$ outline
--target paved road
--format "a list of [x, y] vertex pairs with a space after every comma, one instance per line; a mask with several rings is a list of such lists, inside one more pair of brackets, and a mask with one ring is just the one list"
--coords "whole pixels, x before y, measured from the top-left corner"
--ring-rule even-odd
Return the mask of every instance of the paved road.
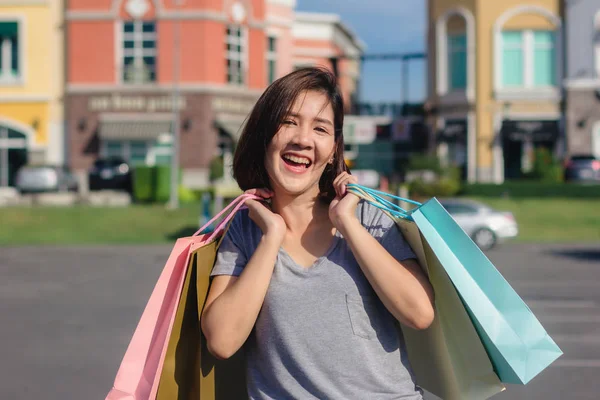
[[[0, 248], [0, 399], [29, 400], [102, 399], [111, 386], [113, 378], [141, 312], [170, 250], [165, 246], [143, 247], [122, 247], [56, 248], [50, 247]], [[566, 354], [525, 387], [512, 386], [494, 399], [597, 400], [600, 392], [600, 260], [600, 243], [587, 245], [507, 245], [490, 253], [490, 257], [509, 281], [524, 298]]]

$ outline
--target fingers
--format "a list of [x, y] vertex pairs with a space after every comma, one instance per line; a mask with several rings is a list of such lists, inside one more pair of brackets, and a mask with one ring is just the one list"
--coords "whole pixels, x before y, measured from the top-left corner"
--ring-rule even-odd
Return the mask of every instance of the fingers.
[[270, 190], [263, 188], [253, 188], [255, 189], [250, 189], [244, 192], [245, 194], [249, 194], [258, 196], [264, 199], [269, 199], [273, 197], [273, 192]]
[[347, 172], [343, 172], [338, 175], [334, 181], [333, 185], [335, 190], [338, 197], [343, 197], [347, 192], [347, 184], [357, 184], [358, 180], [356, 177], [351, 175]]

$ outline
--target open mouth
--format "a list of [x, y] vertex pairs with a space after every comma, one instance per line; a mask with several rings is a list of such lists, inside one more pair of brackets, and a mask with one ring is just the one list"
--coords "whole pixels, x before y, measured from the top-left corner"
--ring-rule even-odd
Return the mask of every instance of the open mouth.
[[295, 168], [302, 168], [306, 169], [310, 167], [312, 165], [312, 161], [308, 158], [307, 157], [290, 154], [284, 154], [282, 157], [283, 161], [288, 165]]

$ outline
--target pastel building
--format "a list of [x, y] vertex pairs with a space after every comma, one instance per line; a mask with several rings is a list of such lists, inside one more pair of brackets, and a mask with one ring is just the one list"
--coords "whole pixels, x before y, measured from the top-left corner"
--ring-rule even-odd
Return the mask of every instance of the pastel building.
[[563, 69], [562, 2], [558, 0], [539, 0], [533, 1], [511, 0], [496, 1], [482, 0], [428, 0], [429, 89], [428, 100], [433, 116], [432, 124], [437, 136], [438, 152], [446, 162], [462, 168], [465, 179], [471, 182], [501, 182], [507, 179], [518, 179], [531, 169], [534, 148], [543, 147], [560, 156], [564, 150], [563, 123], [561, 109]]
[[0, 4], [0, 185], [6, 185], [5, 178], [12, 185], [17, 171], [21, 166], [30, 163], [42, 163], [60, 164], [64, 162], [63, 95], [64, 86], [63, 9], [63, 0], [40, 0], [34, 1], [12, 0], [2, 0]]
[[[180, 156], [184, 185], [191, 188], [202, 187], [208, 183], [211, 162], [220, 157], [229, 163], [232, 149], [247, 115], [266, 86], [275, 79], [291, 71], [299, 62], [296, 46], [306, 32], [298, 34], [294, 0], [69, 0], [66, 12], [67, 38], [67, 93], [66, 104], [69, 160], [72, 167], [83, 175], [99, 157], [118, 156], [133, 164], [168, 163], [170, 156], [163, 145], [171, 140], [175, 109], [179, 116], [181, 145]], [[343, 65], [339, 72], [344, 81], [346, 96], [351, 99], [358, 73]], [[332, 31], [346, 31], [339, 20], [324, 23]], [[344, 38], [324, 36], [325, 41], [345, 40], [358, 43], [356, 37], [346, 34]], [[302, 60], [302, 64], [320, 64], [322, 59]], [[348, 51], [352, 46], [342, 47], [341, 52]]]
[[[356, 35], [353, 31], [342, 22], [339, 16], [334, 14], [306, 13], [297, 12], [295, 16], [295, 21], [293, 27], [293, 63], [295, 68], [311, 65], [323, 65], [336, 70], [343, 93], [347, 111], [351, 112], [352, 104], [357, 103], [361, 66], [360, 56], [364, 53], [366, 46]], [[340, 57], [336, 62], [331, 60]]]
[[593, 155], [600, 159], [600, 2], [596, 0], [582, 0], [575, 2], [568, 2], [565, 11], [566, 72], [565, 86], [566, 102], [566, 117], [567, 155]]

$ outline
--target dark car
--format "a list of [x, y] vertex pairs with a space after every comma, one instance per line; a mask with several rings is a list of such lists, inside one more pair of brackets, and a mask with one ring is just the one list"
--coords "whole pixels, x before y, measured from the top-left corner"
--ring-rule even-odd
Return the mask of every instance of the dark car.
[[111, 157], [96, 160], [89, 172], [89, 187], [91, 191], [104, 190], [114, 190], [131, 192], [132, 184], [132, 177], [130, 165], [124, 159], [117, 157]]
[[565, 167], [565, 181], [570, 182], [595, 182], [600, 183], [600, 159], [592, 155], [573, 155], [566, 160]]
[[62, 192], [78, 191], [78, 181], [71, 171], [66, 166], [44, 165], [28, 165], [20, 168], [17, 172], [15, 186], [22, 193]]

